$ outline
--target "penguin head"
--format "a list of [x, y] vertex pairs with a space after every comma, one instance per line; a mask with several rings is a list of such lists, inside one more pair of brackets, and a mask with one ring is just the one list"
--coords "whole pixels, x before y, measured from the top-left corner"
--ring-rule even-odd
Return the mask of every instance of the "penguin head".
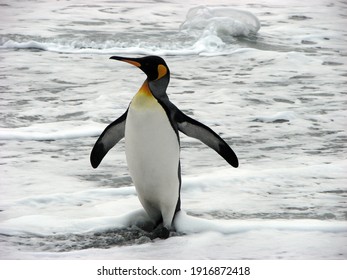
[[161, 57], [155, 56], [148, 56], [140, 58], [130, 58], [115, 56], [113, 56], [109, 58], [112, 59], [121, 61], [126, 62], [135, 66], [139, 68], [147, 75], [148, 81], [153, 82], [153, 81], [157, 81], [165, 77], [165, 78], [169, 78], [170, 73], [167, 65], [165, 61]]

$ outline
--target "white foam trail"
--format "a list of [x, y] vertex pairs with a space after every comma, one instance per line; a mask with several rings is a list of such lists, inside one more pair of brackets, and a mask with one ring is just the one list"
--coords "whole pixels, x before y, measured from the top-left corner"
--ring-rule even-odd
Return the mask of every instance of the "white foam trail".
[[103, 129], [95, 128], [86, 128], [70, 130], [66, 130], [53, 132], [46, 132], [24, 131], [20, 131], [17, 129], [8, 129], [2, 128], [0, 131], [0, 140], [8, 140], [31, 141], [29, 140], [38, 141], [49, 141], [67, 139], [74, 139], [88, 137], [95, 137], [100, 135]]
[[225, 234], [230, 234], [250, 231], [269, 230], [298, 231], [306, 231], [333, 232], [339, 233], [340, 232], [347, 232], [347, 223], [339, 221], [304, 220], [277, 220], [273, 221], [269, 220], [208, 220], [187, 215], [183, 210], [177, 214], [175, 221], [175, 226], [178, 231], [191, 234], [204, 232], [213, 231]]
[[32, 140], [37, 141], [49, 141], [67, 139], [73, 139], [99, 136], [102, 132], [104, 128], [104, 125], [99, 123], [91, 122], [65, 121], [60, 122], [40, 123], [35, 123], [31, 125], [26, 127], [8, 128], [0, 128], [0, 140], [11, 140], [28, 141]]

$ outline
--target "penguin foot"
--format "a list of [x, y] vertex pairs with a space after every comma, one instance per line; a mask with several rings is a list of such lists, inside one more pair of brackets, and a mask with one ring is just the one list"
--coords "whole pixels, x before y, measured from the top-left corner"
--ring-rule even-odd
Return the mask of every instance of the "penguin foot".
[[165, 227], [163, 227], [157, 231], [158, 237], [161, 239], [167, 239], [170, 235], [170, 231]]
[[170, 235], [170, 230], [169, 230], [162, 224], [161, 224], [155, 228], [152, 232], [151, 240], [158, 238], [163, 239], [167, 239]]

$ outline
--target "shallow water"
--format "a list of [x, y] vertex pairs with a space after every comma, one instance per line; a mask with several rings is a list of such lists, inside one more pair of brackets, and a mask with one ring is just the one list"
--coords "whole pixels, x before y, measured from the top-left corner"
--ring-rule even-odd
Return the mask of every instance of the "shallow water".
[[[345, 259], [347, 254], [346, 97], [346, 3], [321, 0], [312, 2], [292, 1], [284, 3], [268, 0], [256, 5], [253, 1], [206, 1], [202, 7], [200, 1], [171, 1], [159, 5], [154, 1], [115, 2], [99, 1], [88, 4], [84, 1], [41, 1], [1, 2], [0, 49], [0, 111], [1, 180], [0, 193], [0, 258], [155, 258], [230, 258]], [[168, 91], [170, 99], [184, 112], [211, 127], [229, 143], [239, 157], [241, 167], [233, 169], [213, 151], [194, 139], [181, 135], [182, 191], [182, 213], [175, 223], [178, 232], [165, 241], [150, 238], [147, 233], [133, 227], [131, 223], [144, 215], [133, 210], [141, 208], [126, 165], [123, 140], [107, 155], [98, 169], [92, 169], [89, 162], [90, 151], [102, 130], [125, 111], [132, 97], [145, 78], [142, 72], [128, 65], [109, 60], [110, 55], [140, 56], [145, 54], [156, 54], [164, 57], [171, 70], [171, 80]]]

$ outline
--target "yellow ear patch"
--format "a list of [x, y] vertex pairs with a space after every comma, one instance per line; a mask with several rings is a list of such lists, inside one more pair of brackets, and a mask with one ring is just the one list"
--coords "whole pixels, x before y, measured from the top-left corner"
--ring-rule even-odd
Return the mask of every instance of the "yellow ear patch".
[[155, 80], [158, 80], [167, 74], [167, 69], [164, 65], [160, 64], [158, 66], [158, 78]]

